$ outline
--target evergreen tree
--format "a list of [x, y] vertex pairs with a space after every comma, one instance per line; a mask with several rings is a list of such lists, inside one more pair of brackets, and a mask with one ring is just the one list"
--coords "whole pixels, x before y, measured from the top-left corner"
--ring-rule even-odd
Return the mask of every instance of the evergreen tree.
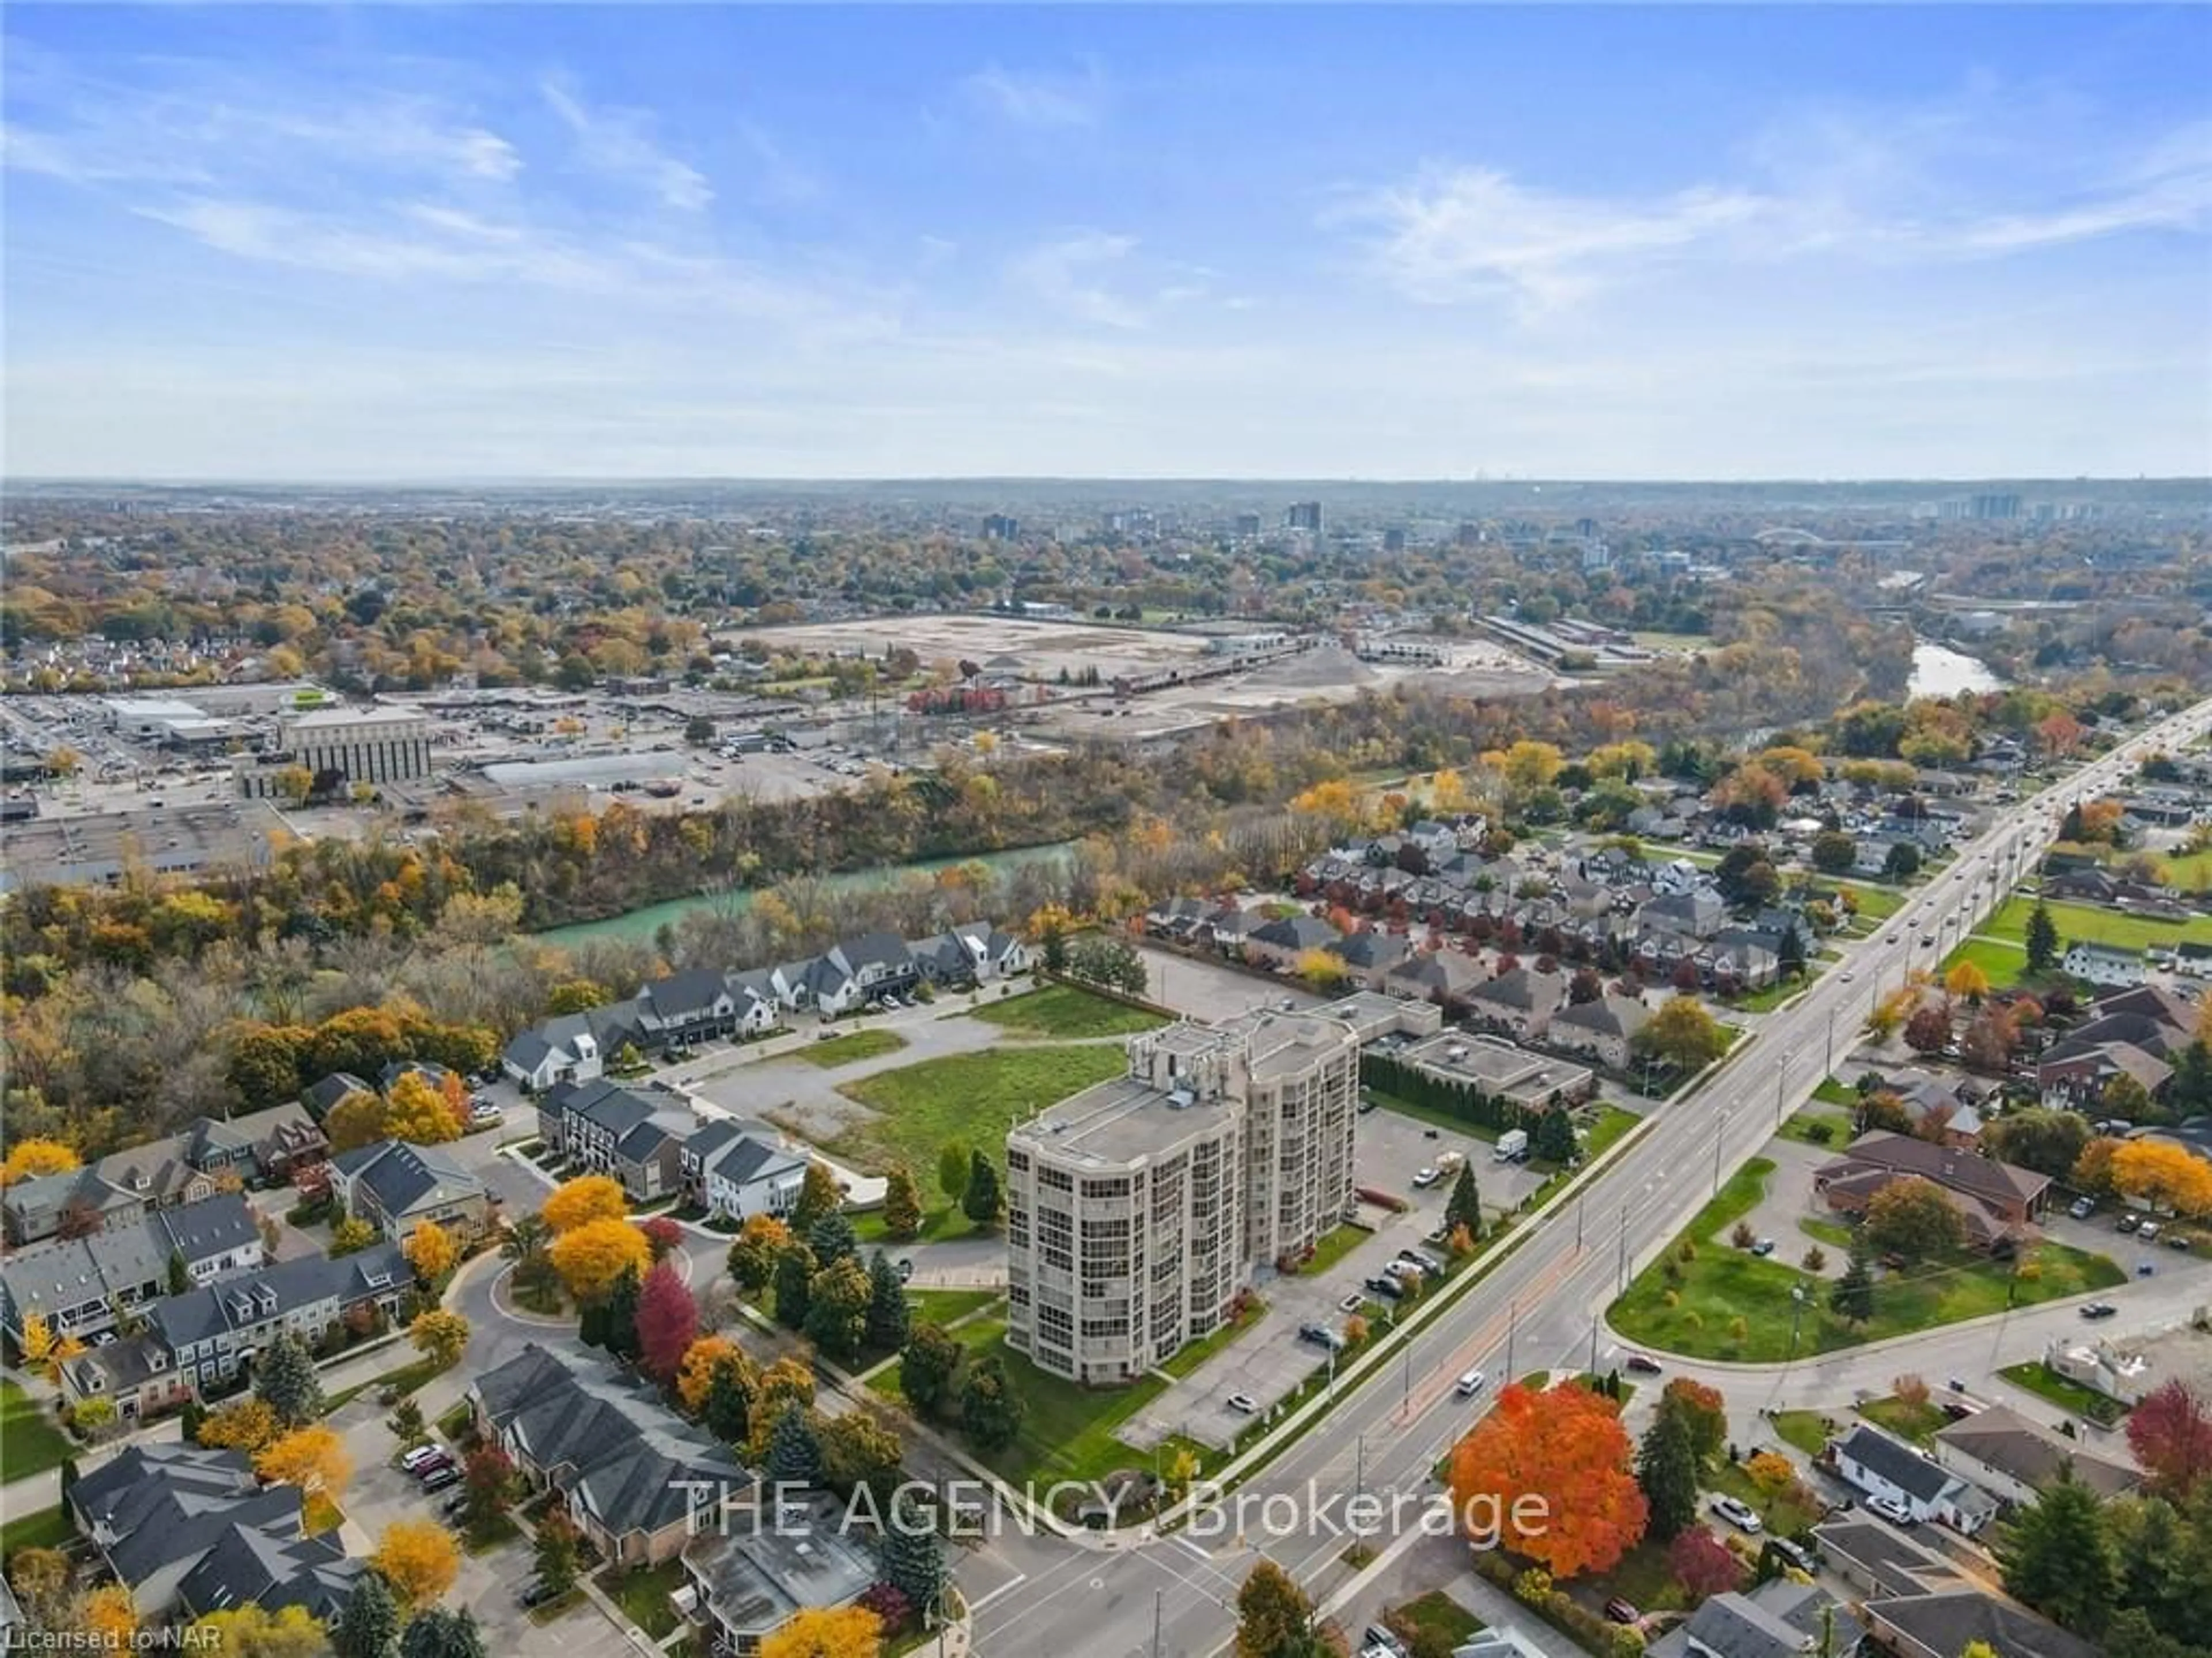
[[751, 1401], [744, 1384], [739, 1367], [733, 1361], [718, 1363], [710, 1374], [708, 1388], [702, 1403], [701, 1420], [715, 1437], [729, 1444], [744, 1443], [750, 1431], [750, 1414]]
[[978, 1228], [990, 1229], [998, 1224], [1001, 1205], [1000, 1179], [994, 1166], [981, 1150], [972, 1153], [969, 1176], [962, 1201], [963, 1212]]
[[196, 1396], [186, 1399], [180, 1413], [180, 1429], [182, 1439], [187, 1443], [197, 1443], [201, 1425], [206, 1418], [207, 1411]]
[[871, 1295], [866, 1328], [866, 1340], [868, 1347], [881, 1353], [904, 1346], [909, 1328], [910, 1314], [902, 1284], [886, 1256], [879, 1250], [874, 1254], [869, 1269]]
[[2063, 1468], [2060, 1478], [2043, 1490], [2036, 1502], [2020, 1510], [2000, 1536], [1996, 1552], [2007, 1591], [2068, 1629], [2093, 1635], [2101, 1629], [2112, 1612], [2119, 1585], [2118, 1564], [2113, 1543], [2096, 1497]]
[[1460, 1226], [1465, 1226], [1470, 1237], [1478, 1240], [1482, 1236], [1482, 1219], [1479, 1189], [1472, 1162], [1462, 1163], [1447, 1201], [1444, 1225], [1447, 1234]]
[[167, 1266], [167, 1292], [171, 1297], [187, 1294], [192, 1287], [188, 1265], [181, 1250], [173, 1250]]
[[415, 1615], [410, 1621], [400, 1641], [400, 1658], [487, 1658], [486, 1648], [473, 1615], [465, 1608], [451, 1611], [434, 1606]]
[[338, 1658], [391, 1658], [399, 1637], [399, 1619], [394, 1600], [384, 1578], [373, 1570], [362, 1575], [349, 1596], [339, 1619], [330, 1632], [331, 1643]]
[[69, 1512], [68, 1506], [70, 1495], [80, 1477], [80, 1471], [76, 1459], [73, 1455], [65, 1457], [60, 1467], [58, 1479], [58, 1497], [64, 1513]]
[[2025, 942], [2029, 971], [2039, 974], [2047, 971], [2059, 960], [2061, 940], [2045, 902], [2039, 899], [2029, 916], [2025, 932]]
[[301, 1340], [288, 1333], [275, 1337], [257, 1362], [253, 1391], [256, 1396], [268, 1405], [286, 1428], [295, 1428], [320, 1418], [325, 1408], [323, 1394], [309, 1351]]
[[1569, 1114], [1560, 1108], [1545, 1110], [1537, 1116], [1530, 1138], [1530, 1148], [1533, 1157], [1563, 1167], [1573, 1161], [1578, 1149]]
[[609, 1353], [619, 1359], [635, 1360], [641, 1351], [636, 1320], [641, 1297], [641, 1277], [634, 1265], [624, 1266], [606, 1295], [603, 1345]]
[[1854, 1236], [1845, 1272], [1831, 1287], [1829, 1303], [1832, 1310], [1851, 1324], [1863, 1326], [1872, 1319], [1875, 1310], [1874, 1279], [1868, 1249], [1863, 1239]]
[[580, 1312], [579, 1339], [586, 1346], [605, 1350], [607, 1344], [609, 1325], [606, 1303], [602, 1300], [584, 1303]]
[[770, 1483], [815, 1486], [822, 1483], [823, 1457], [819, 1439], [804, 1407], [795, 1403], [787, 1404], [774, 1424], [763, 1473]]
[[925, 1417], [937, 1413], [951, 1396], [954, 1382], [966, 1353], [962, 1345], [938, 1324], [926, 1321], [913, 1326], [902, 1353], [901, 1388], [909, 1404]]
[[1694, 1521], [1698, 1512], [1699, 1479], [1697, 1454], [1686, 1425], [1678, 1412], [1662, 1410], [1640, 1440], [1635, 1475], [1648, 1503], [1648, 1534], [1661, 1541], [1670, 1541]]
[[910, 1241], [920, 1235], [923, 1218], [919, 1192], [912, 1174], [902, 1165], [894, 1165], [886, 1174], [886, 1191], [883, 1212], [885, 1236], [893, 1242]]
[[960, 1397], [962, 1426], [968, 1436], [986, 1450], [1000, 1449], [1012, 1442], [1021, 1429], [1026, 1401], [1014, 1388], [1000, 1358], [988, 1352], [969, 1365]]
[[775, 1316], [779, 1323], [796, 1331], [805, 1327], [810, 1301], [809, 1286], [817, 1267], [812, 1253], [805, 1244], [794, 1242], [778, 1254], [773, 1276]]
[[915, 1607], [923, 1609], [936, 1604], [945, 1585], [947, 1575], [943, 1541], [937, 1529], [935, 1513], [923, 1506], [911, 1491], [903, 1491], [895, 1499], [883, 1546], [884, 1577]]
[[839, 1260], [858, 1255], [857, 1242], [853, 1224], [842, 1212], [832, 1212], [818, 1218], [806, 1232], [805, 1240], [815, 1256], [818, 1269], [827, 1268]]

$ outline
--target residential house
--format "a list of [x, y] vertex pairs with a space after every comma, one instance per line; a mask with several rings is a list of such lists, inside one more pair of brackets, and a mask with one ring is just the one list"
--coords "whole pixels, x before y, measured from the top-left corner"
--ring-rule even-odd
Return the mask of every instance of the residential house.
[[604, 1559], [627, 1569], [661, 1564], [675, 1558], [695, 1535], [714, 1528], [732, 1497], [752, 1490], [754, 1479], [713, 1436], [669, 1412], [651, 1386], [590, 1361], [555, 1353], [532, 1342], [513, 1359], [475, 1378], [466, 1394], [477, 1430], [507, 1453], [530, 1486], [555, 1491], [571, 1517]]
[[1779, 934], [1744, 927], [1725, 927], [1715, 935], [1698, 957], [1702, 974], [1710, 982], [1729, 985], [1742, 990], [1759, 990], [1773, 985], [1780, 975], [1783, 941]]
[[15, 1181], [0, 1192], [0, 1216], [9, 1243], [20, 1246], [56, 1237], [68, 1222], [71, 1230], [125, 1229], [142, 1219], [149, 1206], [138, 1193], [116, 1187], [100, 1176], [95, 1169], [85, 1168]]
[[693, 1594], [689, 1616], [714, 1631], [715, 1649], [745, 1658], [804, 1610], [835, 1608], [855, 1601], [883, 1573], [875, 1552], [860, 1541], [832, 1500], [818, 1497], [805, 1505], [781, 1503], [773, 1515], [730, 1528], [735, 1534], [702, 1535], [684, 1550], [681, 1560]]
[[1995, 1516], [1997, 1504], [1990, 1494], [1930, 1457], [1869, 1425], [1859, 1424], [1830, 1448], [1835, 1470], [1844, 1481], [1867, 1495], [1885, 1497], [1902, 1504], [1916, 1521], [1938, 1521], [1965, 1534], [1972, 1535]]
[[639, 1023], [646, 1040], [664, 1048], [688, 1046], [734, 1031], [738, 1005], [724, 973], [701, 968], [678, 973], [644, 986], [636, 999]]
[[343, 1071], [329, 1073], [302, 1090], [301, 1102], [313, 1119], [319, 1123], [326, 1118], [331, 1109], [346, 1097], [356, 1093], [376, 1094], [375, 1085], [353, 1073]]
[[1380, 988], [1389, 971], [1407, 959], [1411, 949], [1406, 938], [1397, 933], [1365, 929], [1330, 941], [1322, 948], [1341, 961], [1346, 976], [1361, 987], [1371, 990]]
[[2007, 1238], [2016, 1242], [2027, 1236], [2045, 1207], [2051, 1182], [2048, 1176], [1953, 1147], [1934, 1145], [1910, 1135], [1876, 1131], [1855, 1140], [1841, 1156], [1815, 1170], [1814, 1187], [1838, 1213], [1862, 1214], [1875, 1193], [1895, 1179], [1915, 1175], [1931, 1181], [1957, 1198], [1971, 1238], [1989, 1248]]
[[387, 1139], [339, 1154], [330, 1161], [332, 1194], [341, 1210], [374, 1226], [387, 1240], [401, 1241], [424, 1220], [440, 1224], [465, 1248], [487, 1236], [496, 1220], [497, 1200], [480, 1178], [461, 1166], [445, 1149]]
[[1866, 1600], [1909, 1597], [1948, 1591], [1969, 1582], [1954, 1562], [1887, 1522], [1869, 1516], [1856, 1515], [1814, 1527], [1812, 1535], [1822, 1563]]
[[2144, 963], [2141, 952], [2088, 941], [2076, 941], [2070, 944], [2060, 963], [2064, 971], [2071, 976], [2106, 987], [2126, 987], [2143, 982]]
[[1480, 961], [1455, 949], [1414, 951], [1384, 975], [1382, 989], [1391, 995], [1432, 1003], [1440, 1007], [1463, 1008], [1468, 993], [1486, 981], [1485, 971]]
[[1337, 941], [1341, 936], [1336, 927], [1318, 917], [1300, 914], [1269, 921], [1249, 931], [1243, 946], [1246, 960], [1283, 969], [1294, 968], [1306, 951], [1322, 949]]
[[399, 1242], [385, 1242], [336, 1260], [319, 1255], [301, 1257], [155, 1303], [146, 1313], [147, 1334], [166, 1351], [169, 1368], [203, 1390], [228, 1382], [245, 1370], [260, 1350], [282, 1333], [310, 1344], [325, 1337], [355, 1309], [370, 1305], [392, 1318], [415, 1276]]
[[682, 1146], [700, 1127], [696, 1116], [674, 1096], [638, 1093], [604, 1079], [557, 1085], [541, 1097], [538, 1107], [541, 1135], [549, 1146], [581, 1163], [589, 1171], [614, 1175], [634, 1200], [642, 1202], [679, 1189], [683, 1183]]
[[463, 1086], [456, 1073], [442, 1065], [429, 1061], [395, 1060], [386, 1064], [379, 1072], [379, 1087], [387, 1096], [402, 1080], [413, 1076], [435, 1094], [453, 1097]]
[[330, 1142], [309, 1111], [299, 1103], [288, 1103], [224, 1120], [200, 1117], [185, 1133], [185, 1158], [193, 1167], [212, 1175], [228, 1169], [249, 1185], [279, 1185], [290, 1181], [295, 1171], [326, 1160]]
[[287, 1527], [232, 1523], [180, 1582], [178, 1597], [183, 1607], [201, 1617], [253, 1603], [273, 1613], [297, 1605], [325, 1625], [336, 1625], [369, 1563], [348, 1558], [337, 1533], [310, 1536], [289, 1534]]
[[787, 1215], [797, 1202], [807, 1168], [807, 1159], [784, 1151], [760, 1127], [721, 1121], [705, 1125], [687, 1142], [684, 1151], [686, 1188], [712, 1217], [741, 1220], [759, 1213]]
[[2010, 1503], [2029, 1504], [2054, 1481], [2069, 1476], [2104, 1499], [2123, 1495], [2139, 1488], [2143, 1476], [2134, 1467], [2100, 1458], [2008, 1406], [1994, 1406], [1946, 1426], [1934, 1436], [1937, 1461]]
[[111, 1401], [119, 1421], [128, 1426], [181, 1406], [194, 1394], [191, 1379], [177, 1371], [166, 1345], [143, 1333], [88, 1348], [57, 1366], [61, 1402], [70, 1408], [88, 1399], [99, 1398]]
[[1863, 1631], [1855, 1619], [1819, 1586], [1778, 1576], [1745, 1592], [1729, 1591], [1711, 1596], [1699, 1604], [1687, 1619], [1654, 1641], [1647, 1649], [1651, 1658], [1809, 1658], [1809, 1654], [1826, 1653], [1828, 1658], [1853, 1658], [1863, 1648]]
[[[77, 1479], [65, 1500], [73, 1519], [115, 1580], [130, 1589], [135, 1611], [142, 1619], [162, 1622], [182, 1606], [186, 1612], [220, 1609], [216, 1604], [194, 1605], [183, 1592], [199, 1568], [240, 1528], [288, 1544], [301, 1540], [302, 1495], [295, 1485], [259, 1486], [245, 1453], [173, 1443], [134, 1443]], [[194, 1586], [208, 1602], [217, 1600], [216, 1583], [204, 1576]]]
[[1567, 984], [1565, 975], [1520, 966], [1471, 987], [1463, 997], [1470, 1019], [1519, 1039], [1538, 1040], [1544, 1036], [1555, 1013], [1565, 999]]
[[607, 1061], [627, 1047], [641, 1047], [647, 1038], [635, 999], [570, 1014], [557, 1016], [518, 1035], [502, 1053], [501, 1069], [527, 1091], [540, 1092], [557, 1083], [589, 1081], [599, 1078]]
[[1634, 1036], [1652, 1015], [1639, 998], [1607, 994], [1592, 1001], [1562, 1007], [1550, 1018], [1547, 1039], [1552, 1047], [1588, 1056], [1602, 1066], [1624, 1072], [1631, 1062]]
[[862, 1005], [866, 998], [851, 968], [834, 950], [825, 955], [779, 966], [772, 970], [771, 980], [784, 1006], [795, 1011], [811, 1010], [832, 1018]]
[[951, 929], [948, 936], [958, 939], [968, 950], [975, 965], [972, 976], [980, 981], [1013, 977], [1030, 970], [1034, 963], [1027, 944], [1018, 936], [986, 921], [963, 923]]
[[1720, 932], [1726, 923], [1726, 906], [1717, 890], [1703, 886], [1662, 895], [1644, 904], [1638, 913], [1640, 920], [1648, 927], [1688, 938], [1709, 939]]
[[203, 1284], [261, 1265], [266, 1255], [257, 1220], [240, 1194], [220, 1193], [175, 1209], [155, 1211], [131, 1223], [76, 1240], [50, 1240], [0, 1260], [0, 1321], [20, 1345], [25, 1319], [34, 1313], [46, 1320], [52, 1333], [88, 1339], [111, 1329], [167, 1291], [172, 1260], [181, 1258], [191, 1282]]
[[2038, 1060], [2037, 1079], [2045, 1104], [2085, 1109], [2097, 1105], [2105, 1087], [2118, 1075], [2129, 1076], [2154, 1097], [2161, 1096], [2172, 1076], [2174, 1064], [2192, 1039], [2197, 1016], [2195, 1005], [2158, 986], [2141, 985], [2106, 989], [2095, 998], [2091, 1016], [2053, 1043]]
[[1863, 1609], [1871, 1637], [1896, 1658], [1955, 1658], [1977, 1641], [2006, 1658], [2107, 1658], [2097, 1643], [2071, 1634], [2021, 1606], [1976, 1587], [1867, 1602]]

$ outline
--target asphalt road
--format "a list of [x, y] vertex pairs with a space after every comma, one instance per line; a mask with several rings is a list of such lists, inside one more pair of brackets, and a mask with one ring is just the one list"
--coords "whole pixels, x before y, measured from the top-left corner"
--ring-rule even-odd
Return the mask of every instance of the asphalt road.
[[[1351, 1539], [1332, 1524], [1294, 1523], [1279, 1535], [1262, 1504], [1275, 1497], [1277, 1515], [1312, 1511], [1309, 1494], [1436, 1492], [1428, 1470], [1479, 1412], [1454, 1393], [1454, 1379], [1473, 1365], [1498, 1375], [1578, 1366], [1594, 1339], [1605, 1345], [1596, 1321], [1620, 1287], [1810, 1096], [1854, 1023], [1915, 968], [1931, 967], [2032, 868], [2071, 801], [2116, 784], [2146, 752], [2194, 738], [2212, 724], [2211, 699], [2149, 730], [2013, 810], [1795, 1003], [1772, 1014], [1695, 1096], [1665, 1107], [1634, 1151], [1594, 1179], [1579, 1202], [1553, 1213], [1489, 1278], [1421, 1331], [1407, 1351], [1240, 1490], [1251, 1528], [1243, 1535], [1183, 1535], [1110, 1553], [1036, 1541], [1018, 1550], [1038, 1569], [978, 1613], [975, 1650], [985, 1657], [1203, 1658], [1225, 1647], [1234, 1630], [1234, 1594], [1261, 1549], [1319, 1600], [1352, 1575], [1340, 1558]], [[2067, 1315], [2014, 1315], [2021, 1332]]]

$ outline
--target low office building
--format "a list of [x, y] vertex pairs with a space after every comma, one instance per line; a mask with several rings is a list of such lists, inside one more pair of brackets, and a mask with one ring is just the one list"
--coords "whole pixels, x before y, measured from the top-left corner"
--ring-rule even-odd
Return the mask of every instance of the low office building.
[[1359, 1043], [1348, 1023], [1312, 1015], [1254, 1013], [1215, 1028], [1183, 1023], [1130, 1040], [1127, 1074], [1078, 1093], [1007, 1135], [1009, 1344], [1048, 1370], [1088, 1384], [1129, 1381], [1224, 1323], [1238, 1292], [1278, 1261], [1303, 1253], [1341, 1219], [1350, 1201]]
[[1399, 1051], [1395, 1059], [1442, 1083], [1461, 1086], [1534, 1111], [1583, 1101], [1596, 1092], [1596, 1078], [1589, 1067], [1567, 1060], [1531, 1052], [1498, 1037], [1444, 1030]]

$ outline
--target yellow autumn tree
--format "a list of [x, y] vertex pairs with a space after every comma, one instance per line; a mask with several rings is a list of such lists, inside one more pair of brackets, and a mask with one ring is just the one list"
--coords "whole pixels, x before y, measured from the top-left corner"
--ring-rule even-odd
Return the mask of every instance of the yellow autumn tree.
[[254, 1459], [255, 1472], [265, 1481], [296, 1485], [304, 1492], [325, 1496], [335, 1501], [350, 1479], [353, 1465], [342, 1439], [335, 1431], [322, 1424], [310, 1424], [272, 1441]]
[[386, 1136], [416, 1145], [439, 1144], [459, 1139], [464, 1129], [462, 1117], [453, 1103], [419, 1072], [409, 1072], [399, 1078], [390, 1089], [386, 1112]]
[[556, 1234], [563, 1234], [599, 1220], [622, 1220], [628, 1212], [628, 1199], [618, 1181], [605, 1175], [588, 1175], [566, 1181], [547, 1197], [541, 1212], [543, 1219]]
[[303, 1606], [289, 1606], [274, 1612], [249, 1601], [236, 1607], [207, 1615], [190, 1626], [186, 1649], [214, 1655], [214, 1658], [322, 1658], [330, 1651], [328, 1633]]
[[802, 1610], [777, 1631], [760, 1642], [758, 1658], [879, 1658], [882, 1628], [881, 1619], [872, 1612], [858, 1606]]
[[329, 1109], [323, 1126], [333, 1151], [342, 1152], [373, 1144], [387, 1138], [386, 1102], [377, 1096], [365, 1090], [350, 1090]]
[[609, 1290], [625, 1268], [634, 1268], [641, 1277], [652, 1264], [650, 1242], [638, 1228], [618, 1218], [592, 1220], [562, 1233], [550, 1248], [549, 1259], [571, 1295], [580, 1301], [595, 1300]]
[[94, 1647], [109, 1650], [127, 1650], [140, 1624], [130, 1589], [121, 1584], [112, 1584], [93, 1590], [84, 1602], [83, 1628], [95, 1637]]
[[9, 1151], [3, 1163], [0, 1163], [0, 1185], [46, 1175], [69, 1172], [81, 1167], [81, 1160], [76, 1151], [61, 1142], [49, 1139], [32, 1138], [18, 1141]]
[[265, 1401], [250, 1395], [218, 1407], [203, 1420], [197, 1437], [201, 1446], [239, 1449], [253, 1455], [276, 1440], [282, 1427], [272, 1407]]
[[408, 1236], [403, 1252], [423, 1283], [434, 1284], [453, 1269], [459, 1253], [451, 1236], [436, 1222], [426, 1220], [418, 1224]]
[[686, 1411], [696, 1416], [703, 1406], [715, 1370], [726, 1362], [738, 1364], [741, 1375], [754, 1378], [758, 1374], [753, 1361], [732, 1339], [717, 1334], [710, 1334], [696, 1339], [685, 1351], [675, 1379], [676, 1391]]
[[458, 1363], [466, 1347], [471, 1328], [465, 1315], [442, 1309], [431, 1309], [418, 1315], [410, 1326], [410, 1337], [416, 1347], [440, 1370], [447, 1370]]
[[2212, 1166], [2181, 1145], [2156, 1140], [2133, 1139], [2118, 1142], [2111, 1156], [2111, 1179], [2118, 1192], [2141, 1199], [2153, 1208], [2163, 1207], [2191, 1218], [2212, 1215]]
[[428, 1521], [400, 1519], [388, 1526], [369, 1563], [387, 1582], [395, 1597], [408, 1611], [418, 1610], [438, 1600], [452, 1585], [458, 1573], [459, 1554], [453, 1537], [446, 1527]]

